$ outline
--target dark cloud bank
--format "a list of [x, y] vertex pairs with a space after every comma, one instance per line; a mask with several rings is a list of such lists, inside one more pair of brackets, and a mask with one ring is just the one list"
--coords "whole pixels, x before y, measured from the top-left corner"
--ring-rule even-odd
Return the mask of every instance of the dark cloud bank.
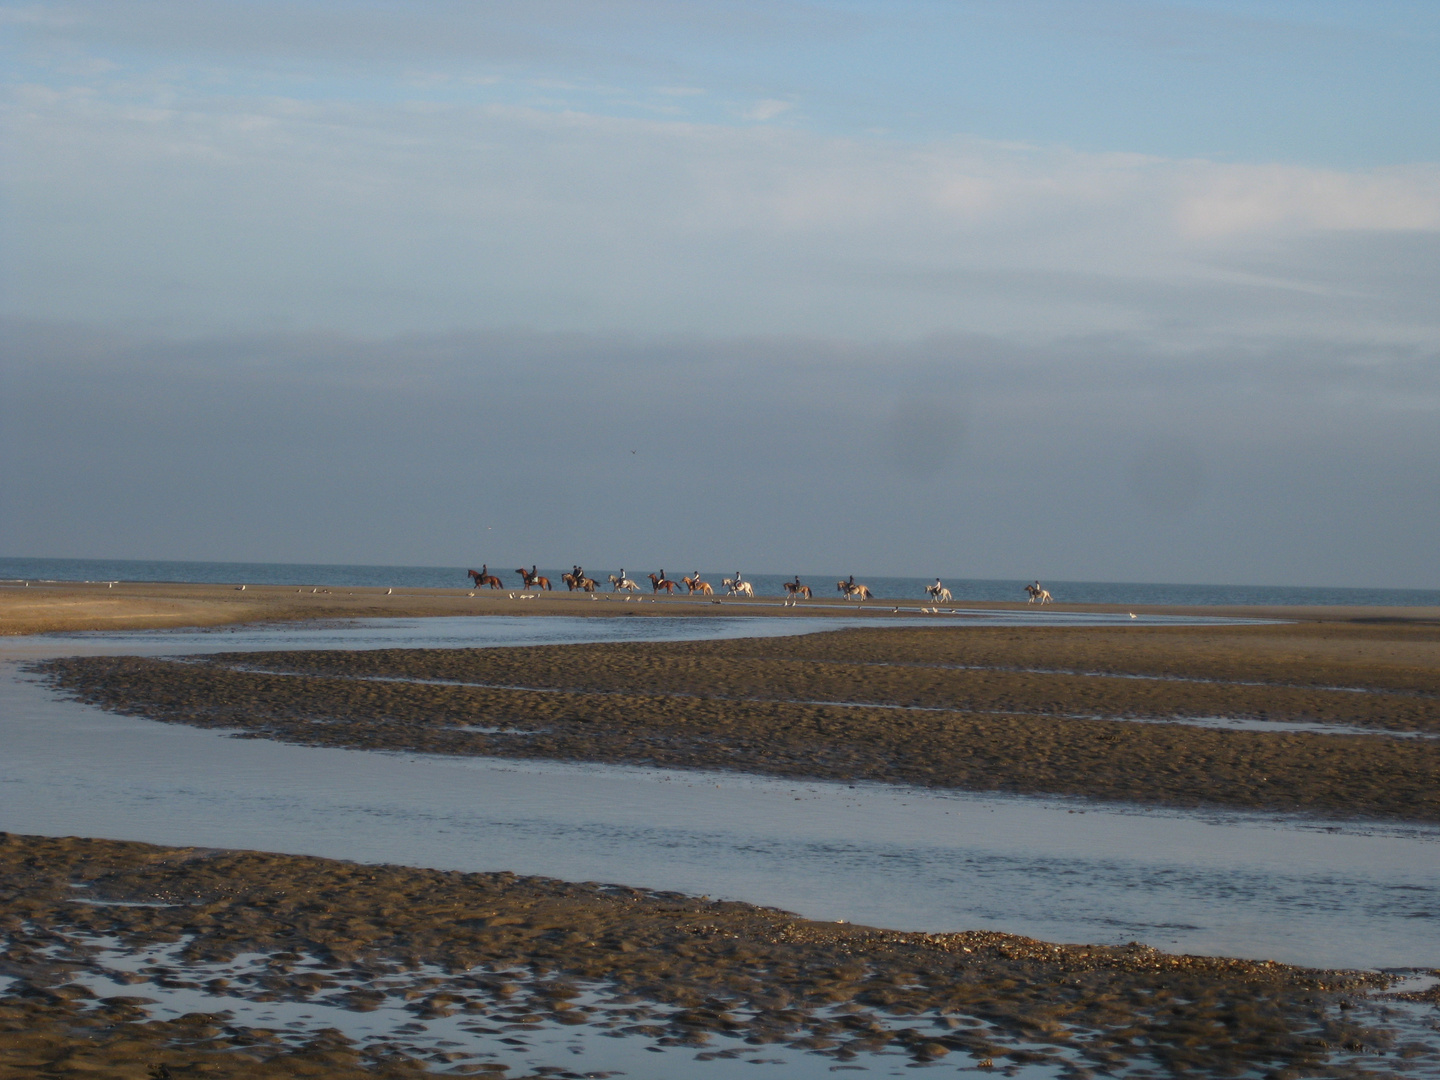
[[485, 333], [362, 341], [333, 336], [216, 337], [183, 341], [51, 325], [8, 325], [0, 358], [0, 552], [13, 555], [440, 564], [740, 565], [754, 572], [844, 570], [874, 574], [1440, 587], [1434, 537], [1440, 533], [1440, 380], [1435, 357], [1398, 348], [1384, 355], [1294, 342], [1279, 350], [1156, 356], [1123, 339], [1077, 340], [1034, 349], [960, 336], [860, 348], [807, 340], [703, 340]]

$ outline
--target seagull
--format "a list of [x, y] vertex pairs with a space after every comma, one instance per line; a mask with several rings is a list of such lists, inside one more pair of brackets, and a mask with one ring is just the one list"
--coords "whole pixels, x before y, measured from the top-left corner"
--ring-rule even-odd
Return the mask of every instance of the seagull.
[[1134, 619], [1138, 617], [1133, 613], [1127, 613], [1129, 614], [1129, 618]]
[[387, 588], [387, 592], [386, 595], [390, 595], [393, 594], [393, 588]]

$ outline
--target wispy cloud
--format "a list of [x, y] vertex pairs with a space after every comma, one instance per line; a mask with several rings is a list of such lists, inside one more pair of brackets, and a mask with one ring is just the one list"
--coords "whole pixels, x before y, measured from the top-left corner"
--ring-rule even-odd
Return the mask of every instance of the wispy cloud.
[[764, 122], [774, 119], [790, 111], [794, 106], [793, 102], [770, 99], [766, 99], [758, 102], [746, 110], [743, 115], [748, 119]]

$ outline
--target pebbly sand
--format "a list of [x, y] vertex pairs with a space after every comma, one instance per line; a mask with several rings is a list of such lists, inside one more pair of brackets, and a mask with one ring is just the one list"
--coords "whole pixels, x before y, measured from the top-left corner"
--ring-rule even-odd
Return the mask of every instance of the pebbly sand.
[[[886, 1051], [925, 1065], [956, 1055], [960, 1067], [1048, 1066], [1047, 1075], [1077, 1077], [1149, 1067], [1181, 1075], [1226, 1075], [1248, 1070], [1279, 1076], [1370, 1076], [1350, 1060], [1379, 1050], [1407, 1052], [1418, 1065], [1436, 1058], [1425, 1046], [1397, 1047], [1394, 1035], [1348, 1012], [1354, 997], [1393, 981], [1383, 975], [1309, 970], [1268, 963], [1166, 955], [1142, 946], [1063, 946], [998, 933], [917, 934], [803, 920], [773, 909], [592, 883], [354, 864], [300, 856], [162, 848], [133, 843], [0, 835], [0, 888], [4, 888], [2, 974], [16, 980], [0, 1005], [0, 1077], [97, 1075], [143, 1078], [164, 1066], [171, 1076], [413, 1076], [438, 1065], [409, 1052], [403, 1034], [361, 1045], [334, 1029], [278, 1033], [233, 1022], [224, 1005], [239, 1000], [321, 1002], [363, 1012], [400, 998], [417, 1024], [463, 1012], [495, 1046], [543, 1022], [584, 1025], [700, 1054], [717, 1036], [807, 1051], [841, 1064]], [[178, 946], [178, 961], [131, 977], [210, 994], [214, 1005], [162, 1022], [145, 1017], [143, 990], [99, 998], [87, 987], [103, 943], [141, 950], [159, 943]], [[245, 953], [270, 958], [263, 968], [239, 983], [190, 974]], [[501, 1076], [503, 1064], [471, 1061], [466, 1072]], [[551, 1076], [594, 1075], [553, 1068]]]

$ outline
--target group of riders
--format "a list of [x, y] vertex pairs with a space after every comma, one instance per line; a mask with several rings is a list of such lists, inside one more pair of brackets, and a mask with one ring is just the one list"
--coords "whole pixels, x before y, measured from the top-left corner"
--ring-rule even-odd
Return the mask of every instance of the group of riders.
[[[714, 588], [702, 579], [698, 570], [676, 582], [668, 577], [663, 567], [658, 573], [649, 574], [653, 595], [662, 591], [671, 596], [683, 586], [691, 594], [713, 595]], [[594, 578], [587, 576], [581, 564], [574, 564], [570, 572], [560, 575], [569, 591], [596, 592], [599, 586]], [[846, 580], [836, 581], [837, 590], [847, 599], [868, 600], [875, 596], [867, 585], [857, 583], [852, 575]], [[519, 568], [514, 572], [522, 579], [524, 589], [552, 590], [551, 580], [539, 573], [536, 564], [529, 569]], [[787, 604], [797, 603], [801, 599], [811, 600], [814, 591], [796, 575], [793, 580], [783, 582]], [[753, 586], [737, 570], [733, 576], [722, 579], [726, 594], [755, 597]], [[499, 576], [490, 574], [486, 565], [479, 571], [467, 570], [476, 588], [504, 588]], [[623, 566], [619, 573], [607, 576], [613, 591], [639, 592], [640, 586], [627, 576]], [[1052, 595], [1037, 581], [1024, 587], [1031, 603], [1047, 604], [1054, 601]], [[934, 602], [951, 602], [953, 596], [938, 578], [924, 589]]]

